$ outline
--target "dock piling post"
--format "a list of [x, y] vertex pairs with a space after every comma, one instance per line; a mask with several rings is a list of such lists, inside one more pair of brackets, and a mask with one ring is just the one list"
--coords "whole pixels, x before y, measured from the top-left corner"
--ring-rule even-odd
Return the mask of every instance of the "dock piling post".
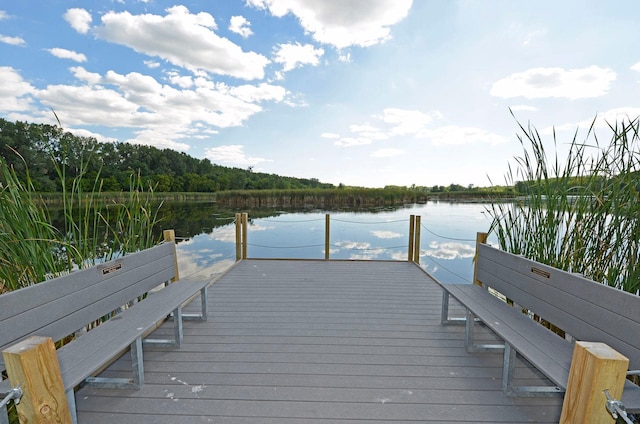
[[414, 242], [415, 234], [414, 236], [415, 226], [415, 215], [410, 215], [409, 230], [409, 236], [408, 257], [408, 261], [413, 261], [414, 257]]
[[577, 341], [574, 348], [569, 377], [563, 404], [560, 424], [578, 423], [611, 424], [615, 421], [606, 408], [607, 397], [603, 391], [608, 390], [614, 399], [621, 399], [629, 361], [627, 358], [604, 343]]
[[329, 260], [330, 258], [330, 214], [326, 214], [325, 217], [325, 260]]
[[2, 352], [11, 385], [15, 387], [19, 385], [24, 394], [17, 408], [21, 422], [36, 423], [51, 423], [72, 424], [72, 417], [67, 400], [58, 360], [52, 339], [48, 337], [33, 336], [6, 349]]

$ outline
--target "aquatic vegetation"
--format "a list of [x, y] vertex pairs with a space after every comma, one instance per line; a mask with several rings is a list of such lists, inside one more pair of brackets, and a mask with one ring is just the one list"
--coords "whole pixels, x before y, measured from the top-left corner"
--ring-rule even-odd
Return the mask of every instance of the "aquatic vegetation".
[[640, 122], [637, 118], [610, 124], [611, 139], [605, 144], [601, 143], [592, 124], [584, 140], [579, 140], [577, 130], [568, 146], [568, 156], [561, 157], [555, 131], [552, 138], [556, 154], [550, 159], [543, 140], [535, 128], [520, 126], [521, 133], [518, 137], [523, 149], [523, 155], [515, 159], [515, 167], [510, 166], [505, 177], [507, 184], [514, 186], [521, 196], [514, 202], [494, 203], [487, 209], [492, 218], [491, 232], [496, 236], [502, 249], [554, 266], [633, 293], [638, 293], [640, 275]]

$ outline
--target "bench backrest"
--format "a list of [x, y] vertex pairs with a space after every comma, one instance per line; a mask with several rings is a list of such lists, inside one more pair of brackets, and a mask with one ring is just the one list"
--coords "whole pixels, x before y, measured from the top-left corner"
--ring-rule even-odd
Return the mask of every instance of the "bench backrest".
[[55, 341], [62, 339], [133, 300], [157, 286], [174, 278], [176, 274], [175, 263], [175, 245], [171, 243], [163, 243], [155, 247], [127, 255], [121, 258], [21, 289], [0, 295], [0, 351], [9, 346], [31, 335], [49, 336]]
[[485, 285], [493, 288], [508, 298], [580, 340], [605, 343], [629, 358], [631, 368], [636, 369], [640, 368], [640, 297], [608, 286], [492, 247], [482, 243], [478, 248], [477, 266], [477, 279]]

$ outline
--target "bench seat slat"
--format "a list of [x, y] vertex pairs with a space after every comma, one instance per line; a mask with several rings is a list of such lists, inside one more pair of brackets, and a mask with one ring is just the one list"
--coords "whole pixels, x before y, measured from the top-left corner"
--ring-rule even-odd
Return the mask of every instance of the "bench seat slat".
[[528, 317], [499, 299], [491, 295], [484, 289], [476, 285], [466, 284], [443, 284], [443, 288], [470, 310], [493, 331], [501, 338], [507, 342], [533, 365], [540, 370], [555, 384], [566, 388], [568, 379], [573, 348], [570, 343], [556, 335], [534, 322]]
[[185, 302], [207, 285], [207, 281], [179, 281], [164, 288], [156, 293], [150, 294], [147, 299], [124, 311], [115, 318], [104, 323], [58, 350], [58, 356], [65, 386], [67, 390], [77, 385], [111, 359], [130, 345], [145, 331], [153, 327], [171, 311]]

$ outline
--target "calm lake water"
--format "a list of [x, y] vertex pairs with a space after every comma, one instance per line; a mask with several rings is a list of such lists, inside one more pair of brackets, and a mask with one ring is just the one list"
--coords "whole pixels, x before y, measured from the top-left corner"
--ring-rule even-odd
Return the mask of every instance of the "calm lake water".
[[[435, 277], [444, 282], [471, 282], [473, 273], [472, 259], [474, 254], [476, 233], [489, 231], [490, 219], [483, 204], [465, 203], [429, 202], [425, 204], [406, 205], [400, 207], [342, 211], [281, 211], [271, 210], [249, 211], [248, 240], [248, 258], [290, 258], [323, 259], [325, 246], [325, 214], [330, 214], [330, 259], [383, 260], [407, 260], [408, 252], [410, 215], [421, 215], [421, 241], [420, 264]], [[178, 246], [180, 277], [213, 277], [235, 262], [235, 238], [234, 211], [221, 211], [213, 204], [190, 203], [186, 204], [165, 204], [162, 209], [164, 228], [174, 228], [179, 241]], [[495, 244], [490, 236], [489, 242]]]

